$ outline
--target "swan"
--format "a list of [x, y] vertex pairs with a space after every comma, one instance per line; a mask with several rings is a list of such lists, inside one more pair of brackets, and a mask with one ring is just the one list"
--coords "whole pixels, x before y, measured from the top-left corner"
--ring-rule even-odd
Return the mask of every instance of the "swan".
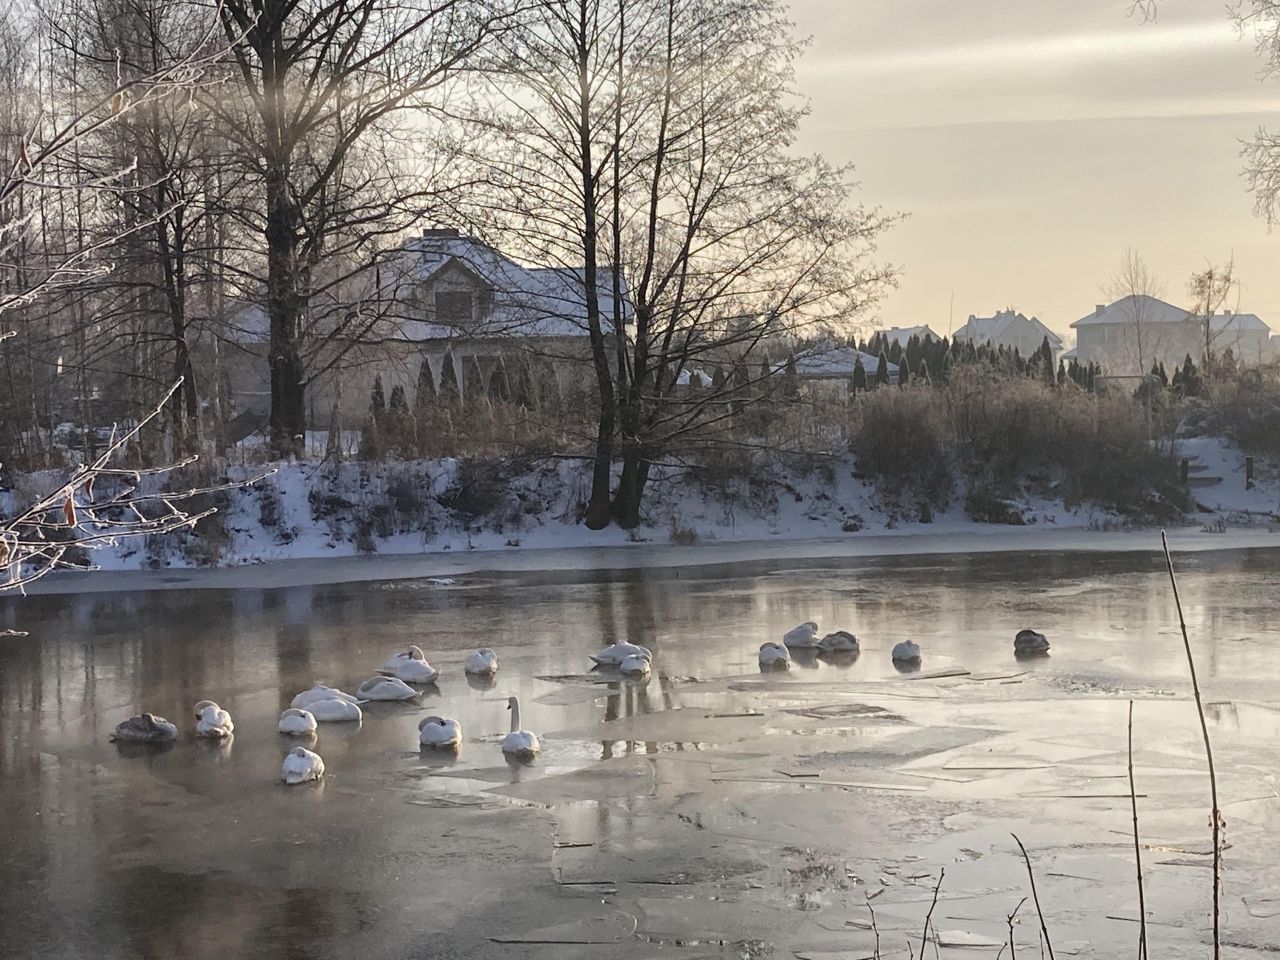
[[860, 645], [857, 637], [846, 631], [837, 631], [823, 637], [818, 644], [821, 651], [829, 653], [856, 653], [860, 651]]
[[196, 733], [198, 737], [221, 738], [231, 736], [234, 730], [234, 724], [229, 713], [211, 701], [201, 701], [197, 706], [204, 704], [196, 724]]
[[471, 653], [467, 658], [464, 669], [465, 673], [474, 675], [489, 676], [496, 674], [498, 667], [498, 659], [496, 653], [490, 648], [481, 648]]
[[891, 659], [896, 663], [915, 663], [920, 661], [920, 648], [918, 644], [910, 640], [905, 640], [895, 645], [892, 650]]
[[516, 759], [525, 760], [533, 759], [540, 752], [540, 746], [537, 736], [531, 732], [520, 729], [520, 708], [518, 698], [513, 696], [508, 699], [508, 708], [511, 712], [511, 730], [504, 738], [502, 742], [502, 749], [505, 754]]
[[800, 624], [784, 634], [783, 642], [786, 646], [796, 648], [814, 648], [818, 646], [817, 632], [819, 624], [811, 621]]
[[322, 684], [318, 684], [312, 688], [295, 696], [290, 705], [292, 709], [310, 709], [311, 704], [322, 700], [333, 699], [344, 700], [353, 704], [357, 702], [357, 698], [336, 688], [332, 688]]
[[325, 767], [322, 758], [317, 754], [300, 746], [296, 746], [285, 756], [282, 766], [281, 777], [286, 784], [294, 785], [313, 780], [318, 780], [324, 775]]
[[619, 665], [619, 672], [624, 676], [637, 679], [646, 677], [650, 674], [651, 666], [651, 655], [645, 654], [635, 654], [624, 659]]
[[426, 658], [421, 648], [415, 645], [411, 645], [404, 651], [394, 654], [387, 659], [377, 671], [381, 673], [394, 674], [399, 666], [407, 660], [415, 660], [425, 662]]
[[362, 709], [354, 702], [334, 697], [311, 702], [304, 712], [309, 712], [315, 721], [322, 722], [362, 721]]
[[392, 674], [395, 679], [406, 683], [427, 684], [434, 683], [439, 676], [439, 670], [433, 667], [424, 659], [409, 659], [401, 661]]
[[783, 644], [771, 642], [767, 642], [760, 647], [759, 654], [759, 664], [761, 669], [784, 670], [789, 669], [791, 664], [791, 656], [787, 647]]
[[456, 720], [442, 718], [438, 716], [430, 716], [425, 718], [420, 722], [418, 727], [420, 734], [419, 741], [421, 746], [436, 749], [451, 749], [455, 750], [460, 746], [462, 739], [460, 724]]
[[278, 726], [279, 732], [296, 736], [304, 736], [314, 734], [317, 729], [317, 719], [309, 710], [289, 708], [282, 713]]
[[144, 713], [130, 718], [117, 725], [111, 735], [113, 741], [144, 743], [162, 743], [175, 740], [178, 733], [176, 725], [159, 716], [148, 713]]
[[599, 666], [618, 666], [627, 658], [633, 656], [646, 655], [652, 660], [652, 652], [646, 647], [629, 643], [615, 643], [601, 650], [596, 654], [589, 657]]
[[400, 679], [382, 676], [377, 676], [366, 681], [357, 688], [357, 694], [361, 699], [379, 701], [401, 701], [408, 700], [418, 697], [421, 692], [416, 690]]
[[1023, 629], [1016, 635], [1014, 643], [1015, 655], [1028, 656], [1047, 654], [1050, 647], [1048, 639], [1042, 634], [1030, 629]]

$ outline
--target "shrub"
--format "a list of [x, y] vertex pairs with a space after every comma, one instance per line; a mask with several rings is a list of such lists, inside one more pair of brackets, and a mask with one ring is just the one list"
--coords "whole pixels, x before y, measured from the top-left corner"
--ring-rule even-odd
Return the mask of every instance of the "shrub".
[[945, 426], [940, 417], [942, 411], [935, 394], [925, 385], [894, 390], [876, 390], [862, 396], [860, 404], [860, 419], [852, 443], [861, 472], [879, 479], [886, 492], [913, 493], [935, 502], [945, 503], [953, 483], [946, 441]]

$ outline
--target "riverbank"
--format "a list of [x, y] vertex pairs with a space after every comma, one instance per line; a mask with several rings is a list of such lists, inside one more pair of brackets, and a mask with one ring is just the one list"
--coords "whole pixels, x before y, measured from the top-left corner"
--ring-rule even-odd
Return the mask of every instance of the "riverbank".
[[[351, 557], [328, 557], [269, 561], [236, 567], [153, 570], [106, 570], [54, 574], [28, 587], [31, 594], [169, 590], [262, 588], [434, 578], [457, 581], [442, 588], [466, 586], [462, 578], [489, 575], [549, 574], [557, 579], [586, 579], [623, 570], [736, 566], [763, 562], [864, 560], [908, 556], [1005, 553], [1045, 553], [1058, 552], [1139, 553], [1160, 551], [1160, 530], [1105, 532], [1076, 528], [1017, 527], [970, 524], [963, 529], [944, 532], [890, 532], [804, 540], [784, 539], [686, 544], [636, 542], [593, 547], [497, 549]], [[1169, 531], [1170, 548], [1176, 553], [1280, 548], [1280, 531], [1260, 527], [1214, 532], [1192, 526]]]

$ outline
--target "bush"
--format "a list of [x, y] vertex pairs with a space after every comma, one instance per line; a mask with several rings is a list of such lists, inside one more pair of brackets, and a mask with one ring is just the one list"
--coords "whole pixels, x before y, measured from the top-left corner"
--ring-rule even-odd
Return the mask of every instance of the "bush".
[[1212, 432], [1227, 435], [1246, 452], [1280, 458], [1280, 368], [1250, 370], [1212, 385], [1209, 390], [1209, 400], [1205, 426]]
[[949, 497], [953, 482], [941, 406], [934, 391], [923, 385], [895, 390], [877, 390], [864, 395], [860, 404], [860, 421], [851, 440], [861, 473], [879, 478], [886, 492], [914, 494], [932, 502], [944, 504]]

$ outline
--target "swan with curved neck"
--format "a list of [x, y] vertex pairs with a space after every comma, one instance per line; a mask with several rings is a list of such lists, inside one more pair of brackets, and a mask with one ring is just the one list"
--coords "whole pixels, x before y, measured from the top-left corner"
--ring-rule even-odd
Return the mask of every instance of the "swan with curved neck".
[[841, 630], [825, 635], [819, 642], [819, 650], [824, 653], [857, 653], [861, 650], [858, 638], [849, 632]]
[[456, 750], [460, 747], [462, 739], [460, 724], [456, 720], [443, 718], [438, 716], [428, 716], [421, 721], [418, 728], [420, 733], [419, 743], [422, 747], [440, 750]]
[[762, 670], [785, 670], [791, 667], [791, 656], [789, 650], [783, 643], [767, 642], [760, 647], [759, 654], [759, 665]]
[[163, 743], [175, 740], [178, 733], [176, 725], [157, 715], [143, 713], [123, 721], [115, 727], [111, 735], [113, 741], [144, 743]]
[[784, 634], [783, 643], [788, 647], [806, 649], [818, 647], [818, 640], [817, 636], [818, 626], [817, 622], [809, 621], [796, 626]]
[[306, 736], [313, 735], [317, 729], [317, 719], [309, 710], [290, 708], [283, 712], [277, 727], [280, 733], [296, 736]]
[[614, 643], [589, 657], [597, 666], [618, 666], [629, 657], [636, 656], [646, 656], [652, 659], [652, 653], [647, 647], [629, 643]]
[[297, 785], [308, 781], [321, 779], [324, 775], [325, 767], [322, 758], [317, 754], [303, 747], [299, 746], [293, 748], [285, 757], [282, 764], [281, 778], [287, 785]]
[[502, 749], [505, 754], [516, 759], [525, 760], [533, 759], [541, 749], [537, 736], [531, 732], [521, 729], [521, 718], [519, 701], [517, 697], [513, 696], [508, 699], [508, 708], [511, 712], [511, 726], [510, 731], [504, 738], [502, 742]]
[[382, 676], [376, 676], [362, 683], [357, 689], [357, 696], [365, 700], [388, 701], [401, 701], [413, 699], [420, 695], [422, 691], [416, 690], [403, 681], [397, 678]]
[[411, 644], [407, 649], [392, 655], [383, 663], [378, 672], [390, 674], [395, 674], [399, 668], [407, 661], [420, 661], [425, 662], [426, 658], [420, 647]]

